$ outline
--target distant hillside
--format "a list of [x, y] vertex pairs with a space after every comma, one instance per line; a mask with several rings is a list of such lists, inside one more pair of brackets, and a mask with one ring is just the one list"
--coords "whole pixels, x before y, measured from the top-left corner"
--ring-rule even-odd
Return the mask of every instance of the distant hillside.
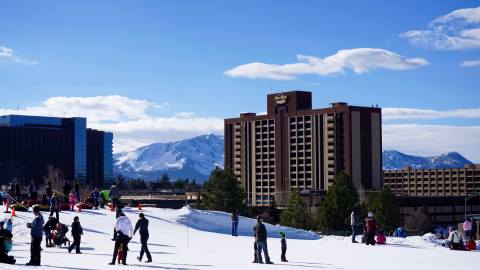
[[187, 178], [203, 181], [207, 179], [211, 172], [216, 166], [223, 167], [224, 159], [224, 141], [223, 136], [209, 134], [175, 142], [165, 143], [156, 143], [139, 148], [133, 151], [120, 153], [114, 155], [114, 170], [116, 174], [120, 173], [125, 176], [131, 178], [141, 177], [148, 180], [154, 180], [159, 178], [165, 172], [169, 175], [170, 179]]
[[465, 164], [470, 164], [472, 163], [460, 154], [456, 152], [452, 152], [446, 153], [436, 156], [430, 156], [426, 157], [409, 155], [393, 150], [383, 151], [383, 169], [402, 169], [408, 166], [417, 169], [431, 169], [436, 168], [440, 169], [447, 168], [463, 168]]

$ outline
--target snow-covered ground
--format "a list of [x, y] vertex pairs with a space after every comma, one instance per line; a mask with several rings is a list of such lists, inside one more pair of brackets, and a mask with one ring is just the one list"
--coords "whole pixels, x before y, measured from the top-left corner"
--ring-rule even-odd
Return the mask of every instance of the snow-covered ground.
[[[224, 213], [192, 210], [185, 208], [178, 210], [146, 208], [142, 211], [150, 221], [150, 248], [153, 258], [153, 264], [141, 263], [136, 260], [140, 248], [138, 235], [132, 240], [127, 261], [130, 266], [106, 265], [111, 259], [113, 247], [112, 235], [114, 220], [114, 213], [107, 210], [87, 210], [80, 212], [62, 212], [60, 218], [62, 222], [70, 225], [74, 216], [79, 215], [85, 233], [82, 239], [82, 254], [69, 254], [66, 248], [44, 248], [42, 255], [42, 266], [34, 269], [153, 269], [180, 269], [184, 270], [207, 269], [348, 269], [356, 270], [365, 269], [450, 269], [478, 269], [480, 262], [480, 252], [452, 251], [439, 245], [428, 237], [409, 237], [405, 239], [389, 238], [386, 246], [366, 246], [362, 244], [351, 244], [349, 238], [334, 236], [321, 237], [309, 232], [277, 226], [266, 226], [270, 237], [268, 241], [270, 255], [275, 265], [264, 265], [252, 264], [253, 256], [253, 246], [252, 227], [255, 221], [251, 219], [241, 218], [239, 226], [240, 237], [231, 237], [229, 216]], [[17, 265], [0, 264], [0, 269], [18, 269], [31, 268], [23, 265], [29, 260], [29, 232], [25, 224], [31, 221], [33, 214], [29, 212], [17, 212], [14, 222], [14, 249], [10, 254], [17, 258]], [[280, 241], [277, 234], [281, 230], [286, 231], [288, 240], [287, 263], [280, 263]], [[126, 213], [135, 224], [139, 210], [135, 209], [125, 209]]]

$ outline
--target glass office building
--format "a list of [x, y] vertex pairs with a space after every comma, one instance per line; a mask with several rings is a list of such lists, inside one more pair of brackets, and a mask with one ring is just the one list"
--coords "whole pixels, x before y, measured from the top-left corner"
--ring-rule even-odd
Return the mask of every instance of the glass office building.
[[15, 178], [28, 183], [32, 178], [39, 182], [48, 174], [48, 167], [58, 169], [65, 180], [74, 180], [85, 183], [91, 186], [100, 187], [113, 178], [112, 168], [113, 164], [112, 147], [113, 134], [97, 130], [87, 129], [86, 118], [77, 117], [69, 118], [12, 115], [0, 116], [0, 184], [5, 184], [10, 182]]

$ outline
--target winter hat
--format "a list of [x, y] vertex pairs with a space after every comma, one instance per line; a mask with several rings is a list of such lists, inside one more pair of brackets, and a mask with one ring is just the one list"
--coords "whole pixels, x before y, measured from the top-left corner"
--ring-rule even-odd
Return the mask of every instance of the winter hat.
[[373, 217], [373, 213], [372, 212], [368, 212], [368, 217], [371, 218]]
[[282, 238], [284, 238], [286, 236], [285, 232], [281, 231], [279, 233]]
[[263, 219], [261, 215], [258, 215], [257, 217], [257, 221], [262, 221]]

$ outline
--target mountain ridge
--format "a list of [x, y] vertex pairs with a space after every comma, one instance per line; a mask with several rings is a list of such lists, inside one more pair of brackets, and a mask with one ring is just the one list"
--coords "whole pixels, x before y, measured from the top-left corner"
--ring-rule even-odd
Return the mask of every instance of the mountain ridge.
[[[199, 182], [206, 180], [209, 176], [211, 171], [216, 167], [224, 167], [224, 136], [213, 134], [207, 134], [179, 141], [163, 143], [155, 143], [138, 148], [132, 151], [114, 154], [114, 171], [115, 175], [120, 174], [128, 178], [142, 178], [146, 180], [157, 180], [163, 173], [167, 173], [172, 180], [183, 178], [195, 179]], [[473, 163], [457, 152], [450, 152], [434, 156], [417, 156], [406, 154], [396, 150], [386, 150], [382, 152], [383, 162], [383, 169], [402, 169], [409, 166], [415, 169], [448, 168], [462, 168], [467, 164]]]

